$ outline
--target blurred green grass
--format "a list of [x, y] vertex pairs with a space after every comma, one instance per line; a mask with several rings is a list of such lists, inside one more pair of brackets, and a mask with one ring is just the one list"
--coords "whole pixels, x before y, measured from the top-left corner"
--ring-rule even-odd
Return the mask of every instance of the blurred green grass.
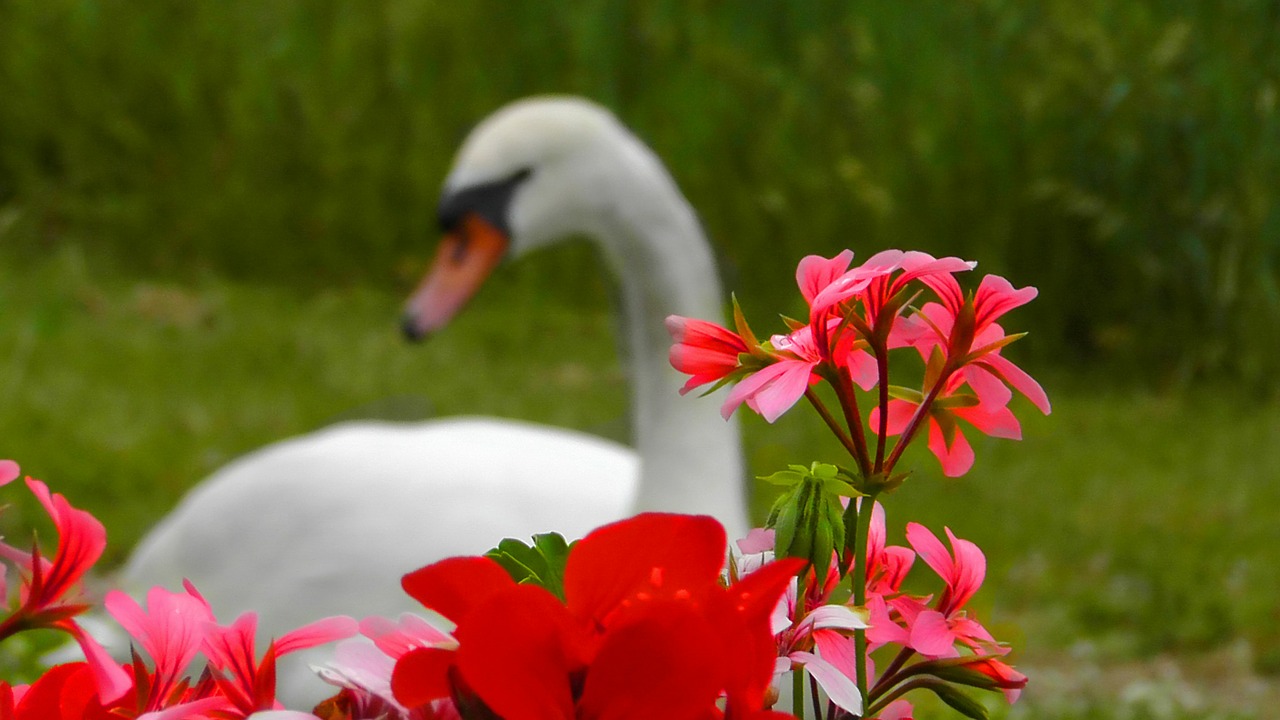
[[[579, 246], [502, 269], [469, 310], [444, 332], [420, 347], [403, 344], [395, 322], [405, 288], [354, 283], [315, 291], [206, 276], [186, 285], [86, 263], [84, 254], [68, 247], [21, 269], [0, 251], [0, 335], [15, 339], [0, 359], [1, 451], [104, 520], [111, 538], [106, 565], [121, 561], [135, 540], [201, 477], [243, 451], [344, 418], [367, 416], [413, 419], [462, 413], [494, 414], [554, 423], [625, 439], [627, 397], [607, 302], [582, 302], [577, 291], [556, 280], [564, 266], [594, 262], [588, 249]], [[902, 490], [887, 499], [891, 540], [901, 542], [904, 523], [913, 519], [979, 542], [989, 558], [988, 582], [975, 604], [978, 615], [1017, 646], [1016, 657], [1036, 668], [1146, 662], [1165, 653], [1184, 660], [1244, 647], [1244, 673], [1280, 670], [1280, 575], [1275, 529], [1280, 522], [1280, 407], [1212, 386], [1181, 394], [1135, 390], [1105, 378], [1092, 379], [1025, 364], [1043, 380], [1055, 404], [1047, 419], [1025, 404], [1019, 408], [1026, 436], [1020, 443], [974, 437], [979, 461], [968, 477], [946, 481], [931, 456], [917, 452], [905, 461], [917, 471]], [[745, 431], [752, 471], [763, 475], [788, 463], [843, 458], [820, 424], [800, 409], [771, 426], [748, 416]], [[27, 493], [8, 487], [0, 527], [8, 538], [25, 537], [34, 523], [49, 538]], [[1102, 693], [1082, 715], [1031, 694], [1032, 717], [1103, 717], [1115, 698]], [[758, 517], [768, 504], [765, 485], [755, 498]]]
[[537, 92], [583, 93], [612, 107], [666, 158], [734, 270], [730, 281], [771, 307], [788, 291], [773, 269], [809, 252], [906, 246], [975, 258], [1043, 291], [1028, 316], [1041, 331], [1040, 357], [1109, 362], [1150, 386], [1180, 385], [1210, 373], [1274, 390], [1280, 359], [1272, 340], [1280, 319], [1280, 219], [1273, 193], [1280, 181], [1278, 5], [1264, 0], [1197, 0], [1120, 4], [1098, 0], [818, 3], [580, 0], [574, 3], [319, 1], [118, 4], [97, 0], [11, 0], [0, 5], [0, 201], [9, 220], [29, 226], [35, 255], [69, 241], [149, 271], [191, 278], [203, 272], [317, 287], [333, 281], [384, 277], [421, 253], [432, 231], [432, 202], [454, 147], [470, 125], [505, 101]]

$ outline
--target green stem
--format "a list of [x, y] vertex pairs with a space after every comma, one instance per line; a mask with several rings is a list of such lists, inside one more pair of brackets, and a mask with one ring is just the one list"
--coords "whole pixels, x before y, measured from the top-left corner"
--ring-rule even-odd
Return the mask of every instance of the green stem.
[[928, 687], [936, 683], [932, 678], [918, 678], [895, 688], [891, 693], [864, 710], [864, 717], [875, 715], [884, 709], [887, 705], [911, 691], [916, 689]]
[[792, 671], [793, 696], [792, 701], [792, 714], [798, 718], [802, 718], [804, 711], [803, 703], [804, 695], [804, 671], [802, 667], [795, 667]]
[[[866, 607], [867, 564], [866, 559], [868, 536], [875, 500], [875, 494], [863, 496], [859, 503], [857, 519], [857, 533], [855, 538], [854, 559], [857, 568], [853, 583], [854, 605], [861, 609]], [[856, 684], [864, 703], [868, 702], [868, 681], [866, 669], [867, 641], [865, 629], [856, 629], [854, 636], [855, 642]]]
[[880, 678], [871, 690], [871, 695], [876, 695], [886, 690], [899, 681], [893, 677], [908, 659], [913, 655], [915, 651], [908, 647], [904, 647], [889, 665], [883, 671]]

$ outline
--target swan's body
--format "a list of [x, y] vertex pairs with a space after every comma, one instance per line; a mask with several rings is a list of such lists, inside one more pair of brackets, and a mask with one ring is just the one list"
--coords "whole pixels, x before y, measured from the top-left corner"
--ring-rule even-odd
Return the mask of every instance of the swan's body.
[[[557, 530], [570, 538], [636, 511], [654, 509], [713, 514], [737, 537], [748, 529], [738, 427], [719, 418], [717, 403], [676, 395], [683, 380], [668, 364], [665, 316], [719, 317], [722, 296], [709, 247], [689, 206], [656, 156], [605, 110], [579, 99], [536, 99], [514, 103], [481, 123], [464, 144], [445, 186], [440, 218], [454, 245], [442, 251], [434, 274], [407, 306], [406, 330], [420, 336], [445, 324], [496, 261], [490, 257], [461, 290], [456, 279], [439, 280], [442, 266], [469, 262], [486, 238], [466, 234], [474, 226], [497, 232], [498, 249], [511, 255], [576, 234], [593, 238], [619, 278], [633, 380], [635, 451], [582, 433], [494, 419], [460, 419], [403, 425], [367, 422], [347, 423], [273, 445], [239, 459], [198, 485], [140, 544], [122, 572], [124, 587], [136, 593], [155, 583], [173, 587], [184, 577], [191, 579], [224, 622], [249, 609], [260, 615], [260, 636], [273, 636], [328, 614], [391, 615], [415, 606], [399, 587], [400, 575], [448, 555], [482, 553], [503, 538]], [[284, 697], [297, 694], [281, 678]]]

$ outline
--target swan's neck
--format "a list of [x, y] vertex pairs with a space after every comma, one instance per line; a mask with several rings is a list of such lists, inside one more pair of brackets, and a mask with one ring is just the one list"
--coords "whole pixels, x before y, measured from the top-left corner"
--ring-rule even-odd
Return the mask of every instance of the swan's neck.
[[671, 340], [665, 328], [664, 319], [671, 314], [721, 321], [723, 296], [712, 253], [694, 213], [664, 169], [648, 151], [629, 157], [638, 177], [626, 202], [604, 230], [612, 237], [604, 243], [605, 255], [620, 279], [625, 332], [633, 377], [633, 424], [642, 472], [637, 509], [712, 514], [725, 524], [731, 540], [742, 537], [749, 530], [740, 432], [735, 417], [727, 422], [719, 416], [720, 401], [713, 397], [681, 396], [677, 392], [687, 378], [670, 367], [668, 356]]

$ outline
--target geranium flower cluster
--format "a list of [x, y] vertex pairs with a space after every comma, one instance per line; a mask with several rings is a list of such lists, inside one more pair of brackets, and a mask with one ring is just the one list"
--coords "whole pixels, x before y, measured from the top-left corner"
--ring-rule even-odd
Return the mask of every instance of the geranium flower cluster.
[[[906, 534], [910, 547], [885, 547], [884, 512], [876, 498], [897, 488], [908, 475], [894, 471], [906, 447], [922, 436], [947, 477], [961, 476], [973, 467], [974, 455], [960, 422], [990, 436], [1019, 439], [1022, 429], [1009, 407], [1015, 389], [1046, 415], [1051, 407], [1042, 386], [1000, 353], [1023, 335], [1008, 335], [996, 320], [1036, 296], [1035, 288], [1017, 288], [1000, 276], [985, 275], [974, 292], [965, 294], [955, 276], [973, 269], [977, 263], [889, 249], [852, 268], [851, 250], [829, 258], [809, 256], [800, 261], [795, 278], [809, 311], [805, 320], [786, 319], [788, 331], [760, 342], [735, 303], [733, 331], [708, 321], [673, 316], [666, 322], [675, 342], [669, 355], [673, 367], [691, 376], [681, 392], [733, 383], [721, 409], [726, 418], [743, 404], [771, 423], [805, 397], [852, 457], [851, 469], [831, 465], [795, 466], [764, 479], [788, 488], [775, 503], [765, 530], [739, 544], [744, 555], [733, 565], [734, 577], [747, 577], [775, 557], [802, 557], [809, 562], [775, 616], [779, 674], [792, 671], [793, 712], [802, 714], [804, 693], [809, 691], [816, 717], [909, 717], [911, 708], [901, 697], [914, 690], [929, 690], [965, 715], [985, 718], [985, 711], [956, 686], [1003, 690], [1012, 703], [1027, 680], [999, 658], [1009, 651], [964, 609], [985, 576], [985, 558], [977, 546], [946, 531], [950, 550], [923, 526], [910, 522]], [[904, 595], [900, 586], [917, 556], [942, 579], [945, 588], [937, 597]], [[905, 368], [918, 385], [889, 384], [904, 374], [904, 353], [924, 364]], [[890, 660], [878, 676], [870, 654], [887, 646]], [[825, 382], [840, 407], [834, 414], [816, 390]], [[819, 688], [830, 703], [825, 711], [819, 703]]]
[[[772, 423], [804, 396], [822, 406], [811, 386], [824, 380], [832, 385], [849, 421], [847, 429], [839, 427], [824, 407], [819, 410], [851, 452], [867, 482], [889, 471], [922, 427], [927, 425], [929, 447], [948, 476], [962, 476], [973, 464], [974, 454], [957, 421], [963, 420], [981, 432], [998, 437], [1020, 439], [1020, 426], [1008, 406], [1015, 388], [1047, 415], [1050, 401], [1038, 383], [999, 352], [1022, 335], [1007, 335], [996, 319], [1036, 297], [1035, 288], [1016, 289], [1001, 276], [985, 275], [975, 293], [964, 295], [954, 274], [973, 269], [977, 264], [952, 257], [937, 259], [924, 252], [883, 251], [851, 270], [852, 252], [846, 250], [831, 259], [811, 255], [801, 260], [795, 277], [809, 309], [808, 322], [790, 321], [790, 331], [759, 342], [739, 311], [735, 315], [737, 333], [708, 321], [672, 316], [667, 323], [675, 342], [670, 354], [672, 366], [691, 376], [682, 393], [712, 383], [736, 382], [721, 410], [726, 417], [744, 403]], [[890, 350], [913, 348], [926, 363], [920, 389], [890, 385]], [[879, 438], [874, 453], [868, 447], [854, 386], [864, 391], [880, 390], [866, 423]], [[930, 291], [937, 299], [912, 309], [923, 291]], [[886, 458], [885, 437], [900, 437]]]
[[[281, 708], [275, 699], [275, 662], [277, 657], [354, 634], [356, 621], [343, 617], [324, 619], [276, 639], [259, 660], [254, 648], [255, 614], [247, 613], [228, 626], [218, 625], [208, 604], [189, 583], [180, 593], [156, 587], [148, 591], [146, 609], [124, 593], [113, 591], [105, 596], [105, 608], [148, 656], [149, 663], [135, 649], [131, 662], [119, 664], [74, 619], [91, 606], [80, 595], [79, 582], [101, 555], [107, 539], [102, 524], [88, 512], [73, 507], [62, 495], [53, 493], [40, 481], [28, 477], [25, 482], [51, 517], [60, 539], [52, 561], [42, 556], [37, 545], [28, 553], [0, 543], [0, 556], [16, 565], [20, 576], [16, 606], [0, 624], [0, 641], [24, 630], [43, 628], [67, 632], [78, 642], [87, 660], [54, 666], [29, 685], [13, 685], [0, 679], [0, 720], [118, 720], [125, 717], [146, 720], [231, 720]], [[8, 484], [20, 474], [16, 462], [0, 460], [0, 485]], [[207, 666], [196, 681], [185, 674], [200, 654]], [[0, 588], [0, 597], [9, 605], [7, 584]]]

